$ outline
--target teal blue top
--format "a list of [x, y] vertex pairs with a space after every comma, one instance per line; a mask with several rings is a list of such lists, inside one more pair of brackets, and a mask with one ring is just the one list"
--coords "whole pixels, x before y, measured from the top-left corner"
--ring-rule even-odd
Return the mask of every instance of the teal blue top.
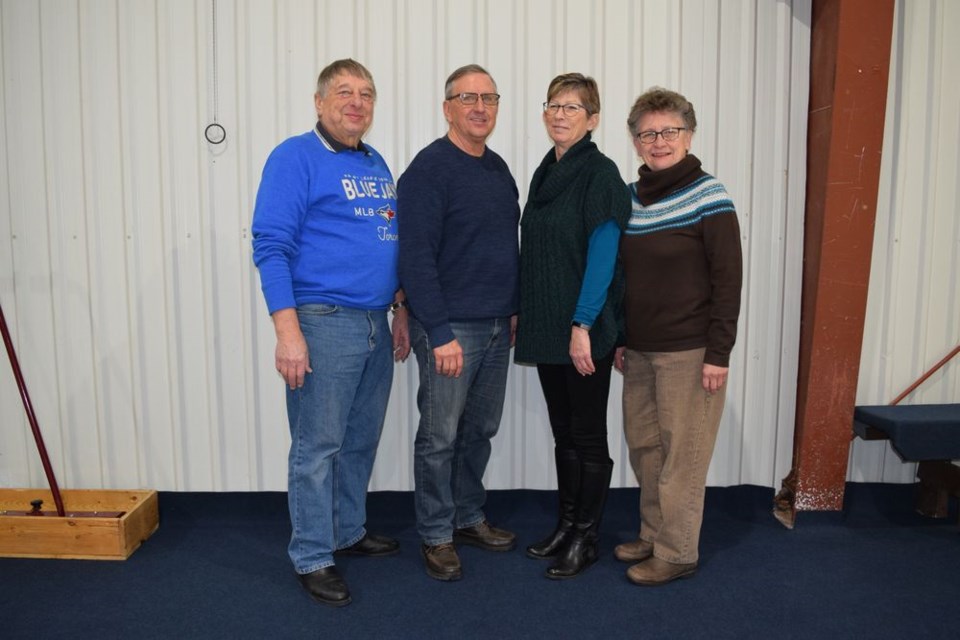
[[592, 327], [606, 300], [608, 289], [613, 279], [621, 231], [615, 220], [610, 220], [595, 229], [591, 235], [588, 246], [585, 273], [573, 320]]

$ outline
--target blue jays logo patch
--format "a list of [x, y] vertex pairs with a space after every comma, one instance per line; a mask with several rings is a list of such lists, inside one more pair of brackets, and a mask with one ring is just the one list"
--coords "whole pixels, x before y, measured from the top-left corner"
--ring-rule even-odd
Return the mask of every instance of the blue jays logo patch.
[[376, 214], [383, 218], [389, 225], [395, 217], [396, 213], [389, 205], [385, 205], [376, 210]]

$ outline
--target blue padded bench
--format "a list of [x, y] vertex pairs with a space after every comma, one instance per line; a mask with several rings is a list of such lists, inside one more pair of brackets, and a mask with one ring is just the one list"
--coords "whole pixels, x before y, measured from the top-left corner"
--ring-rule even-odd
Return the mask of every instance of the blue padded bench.
[[[893, 447], [904, 461], [945, 460], [960, 459], [960, 404], [937, 404], [933, 405], [907, 405], [859, 406], [854, 409], [854, 431], [863, 439], [889, 439]], [[880, 431], [883, 435], [871, 432], [870, 427]]]
[[909, 405], [860, 406], [854, 409], [854, 434], [866, 440], [889, 439], [893, 448], [904, 461], [919, 462], [918, 475], [920, 482], [917, 497], [917, 512], [934, 517], [945, 517], [948, 513], [950, 495], [960, 496], [960, 468], [952, 464], [951, 460], [960, 459], [960, 404], [947, 404], [925, 405]]

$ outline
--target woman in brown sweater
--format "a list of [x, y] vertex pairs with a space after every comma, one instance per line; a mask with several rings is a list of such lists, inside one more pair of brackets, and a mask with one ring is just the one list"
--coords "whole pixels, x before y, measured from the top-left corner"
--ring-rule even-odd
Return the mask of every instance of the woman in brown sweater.
[[617, 349], [614, 366], [624, 374], [623, 404], [625, 433], [631, 464], [639, 482], [641, 525], [638, 540], [619, 545], [614, 552], [618, 560], [633, 563], [626, 575], [635, 584], [656, 585], [696, 573], [706, 477], [724, 405], [729, 358], [736, 337], [742, 274], [740, 232], [734, 205], [722, 184], [701, 169], [701, 162], [689, 152], [696, 125], [694, 106], [679, 93], [655, 87], [638, 97], [628, 117], [628, 127], [642, 164], [637, 182], [630, 185], [634, 208], [620, 247], [626, 282], [625, 308], [626, 346]]

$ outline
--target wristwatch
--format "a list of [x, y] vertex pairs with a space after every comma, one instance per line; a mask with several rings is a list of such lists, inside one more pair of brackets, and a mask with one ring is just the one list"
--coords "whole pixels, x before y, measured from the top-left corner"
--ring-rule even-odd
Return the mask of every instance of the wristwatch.
[[404, 300], [396, 301], [390, 304], [389, 308], [391, 312], [396, 313], [399, 309], [409, 307], [408, 303], [406, 299], [402, 299]]
[[588, 331], [591, 329], [591, 325], [574, 320], [574, 321], [571, 322], [571, 326], [574, 327], [578, 327]]

